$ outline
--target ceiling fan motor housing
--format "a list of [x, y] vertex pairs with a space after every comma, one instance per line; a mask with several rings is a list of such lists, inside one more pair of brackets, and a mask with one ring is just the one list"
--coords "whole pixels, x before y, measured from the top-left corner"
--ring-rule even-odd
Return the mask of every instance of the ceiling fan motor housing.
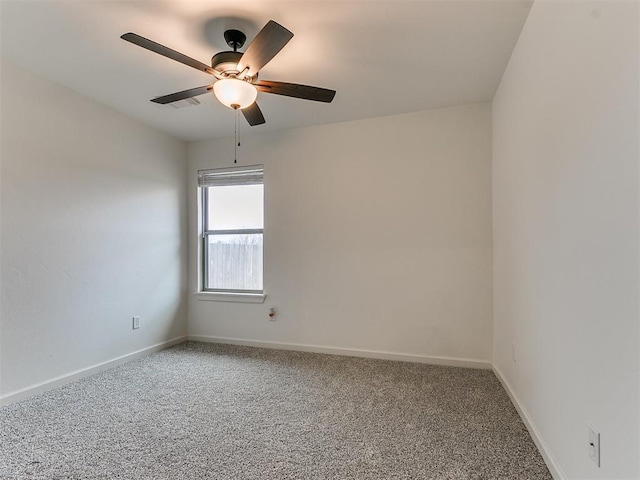
[[[220, 52], [214, 55], [211, 60], [212, 68], [220, 75], [216, 75], [219, 79], [224, 78], [233, 77], [240, 73], [238, 69], [238, 64], [243, 55], [243, 52], [225, 51], [224, 52]], [[258, 79], [258, 73], [250, 77], [246, 76], [242, 79], [251, 83], [256, 83]]]
[[[211, 60], [212, 67], [216, 72], [220, 74], [220, 78], [224, 78], [230, 76], [234, 76], [240, 73], [238, 69], [238, 65], [244, 53], [236, 51], [240, 48], [242, 48], [246, 40], [246, 36], [242, 31], [231, 29], [224, 32], [224, 37], [226, 42], [229, 47], [233, 48], [233, 51], [228, 51], [220, 52], [213, 56]], [[251, 82], [257, 80], [257, 74], [249, 78], [245, 79]]]
[[225, 51], [217, 53], [213, 56], [211, 60], [212, 68], [218, 72], [222, 74], [234, 74], [238, 73], [237, 66], [243, 54], [241, 52], [229, 51]]

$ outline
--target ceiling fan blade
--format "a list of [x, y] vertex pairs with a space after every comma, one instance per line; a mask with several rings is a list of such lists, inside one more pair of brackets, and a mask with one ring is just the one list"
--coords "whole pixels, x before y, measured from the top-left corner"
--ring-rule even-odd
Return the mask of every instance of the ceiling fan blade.
[[160, 104], [167, 104], [193, 97], [204, 94], [213, 90], [213, 85], [209, 85], [190, 89], [155, 98], [150, 101]]
[[275, 94], [304, 99], [327, 103], [331, 103], [335, 96], [336, 91], [318, 87], [283, 82], [262, 80], [254, 84], [258, 91], [262, 92]]
[[121, 36], [122, 39], [154, 52], [206, 73], [214, 75], [212, 67], [167, 47], [138, 35], [134, 33], [126, 33]]
[[241, 110], [244, 116], [248, 123], [252, 126], [260, 125], [265, 123], [264, 117], [261, 111], [256, 102], [246, 108]]
[[274, 21], [270, 20], [256, 36], [247, 48], [238, 64], [238, 71], [242, 72], [247, 67], [246, 76], [253, 76], [269, 62], [293, 37], [293, 33], [288, 30]]

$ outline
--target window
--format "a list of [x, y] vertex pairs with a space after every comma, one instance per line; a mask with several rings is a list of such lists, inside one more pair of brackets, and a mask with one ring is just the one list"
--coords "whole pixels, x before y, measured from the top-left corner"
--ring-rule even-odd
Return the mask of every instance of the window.
[[202, 238], [203, 266], [202, 291], [209, 292], [263, 293], [263, 166], [255, 166], [220, 170], [204, 170], [198, 172], [198, 182], [202, 195], [203, 231]]

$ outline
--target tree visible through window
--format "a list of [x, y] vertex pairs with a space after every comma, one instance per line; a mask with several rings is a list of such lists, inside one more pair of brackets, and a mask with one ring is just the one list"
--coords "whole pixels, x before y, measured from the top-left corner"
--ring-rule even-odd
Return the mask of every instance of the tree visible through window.
[[199, 183], [202, 193], [203, 217], [203, 290], [209, 291], [263, 293], [263, 228], [264, 224], [262, 167], [244, 167], [244, 169], [199, 171]]

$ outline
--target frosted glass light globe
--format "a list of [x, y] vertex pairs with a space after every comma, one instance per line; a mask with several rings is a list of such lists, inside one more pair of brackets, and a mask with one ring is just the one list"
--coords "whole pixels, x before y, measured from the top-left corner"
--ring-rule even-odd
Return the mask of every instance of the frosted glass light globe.
[[245, 81], [229, 78], [220, 80], [213, 84], [214, 93], [218, 100], [227, 107], [232, 108], [237, 105], [237, 108], [243, 109], [251, 105], [255, 102], [257, 95], [257, 90], [253, 85]]

